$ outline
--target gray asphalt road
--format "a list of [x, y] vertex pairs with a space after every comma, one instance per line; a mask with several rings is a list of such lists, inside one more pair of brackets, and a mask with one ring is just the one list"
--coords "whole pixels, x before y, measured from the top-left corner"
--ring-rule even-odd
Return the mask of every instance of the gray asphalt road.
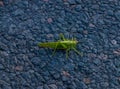
[[[2, 1], [0, 0], [0, 89], [120, 89], [120, 0], [4, 0]], [[83, 53], [82, 57], [78, 55], [73, 51], [70, 51], [68, 59], [65, 58], [65, 51], [57, 50], [54, 56], [51, 56], [53, 50], [49, 49], [39, 48], [37, 45], [38, 42], [57, 41], [58, 35], [62, 32], [66, 38], [74, 36], [79, 42], [77, 45], [76, 49]]]

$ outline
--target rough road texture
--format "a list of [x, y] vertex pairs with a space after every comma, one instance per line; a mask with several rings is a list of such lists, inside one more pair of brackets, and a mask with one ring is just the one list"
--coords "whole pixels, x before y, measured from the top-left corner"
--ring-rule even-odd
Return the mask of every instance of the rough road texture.
[[[120, 0], [13, 0], [5, 0], [0, 2], [0, 89], [120, 89]], [[77, 46], [77, 50], [78, 50], [84, 53], [83, 57], [78, 56], [72, 50], [69, 54], [69, 58], [66, 60], [64, 51], [57, 51], [55, 55], [51, 57], [52, 50], [48, 49], [45, 49], [37, 47], [37, 42], [43, 42], [57, 40], [58, 34], [63, 33], [66, 38], [70, 35], [72, 38], [73, 34], [80, 43]]]

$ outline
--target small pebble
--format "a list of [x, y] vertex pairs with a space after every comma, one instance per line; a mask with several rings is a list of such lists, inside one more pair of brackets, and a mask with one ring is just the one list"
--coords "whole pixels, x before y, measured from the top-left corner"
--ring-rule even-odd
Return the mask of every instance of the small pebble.
[[37, 89], [44, 89], [43, 86], [38, 86]]
[[53, 22], [52, 18], [49, 18], [47, 19], [48, 23], [49, 23]]
[[49, 84], [50, 89], [58, 89], [58, 88], [55, 84], [51, 84], [50, 86]]
[[76, 4], [75, 0], [67, 0], [69, 4]]
[[115, 12], [115, 16], [120, 22], [120, 10], [119, 10]]
[[117, 41], [115, 40], [111, 40], [111, 43], [114, 45], [118, 44], [117, 43]]
[[0, 6], [4, 6], [3, 1], [0, 1]]

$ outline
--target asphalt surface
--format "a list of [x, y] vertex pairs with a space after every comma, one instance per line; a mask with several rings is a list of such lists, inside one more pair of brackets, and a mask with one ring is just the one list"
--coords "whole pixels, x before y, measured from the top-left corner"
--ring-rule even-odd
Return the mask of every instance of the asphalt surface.
[[[120, 89], [120, 0], [4, 0], [2, 1], [0, 0], [0, 89]], [[57, 41], [59, 33], [63, 33], [65, 37], [70, 39], [74, 36], [78, 42], [76, 49], [83, 53], [82, 57], [78, 55], [72, 50], [69, 53], [68, 59], [65, 58], [65, 51], [61, 50], [57, 50], [54, 56], [51, 56], [53, 50], [51, 49], [39, 48], [37, 45], [38, 42], [46, 42]]]

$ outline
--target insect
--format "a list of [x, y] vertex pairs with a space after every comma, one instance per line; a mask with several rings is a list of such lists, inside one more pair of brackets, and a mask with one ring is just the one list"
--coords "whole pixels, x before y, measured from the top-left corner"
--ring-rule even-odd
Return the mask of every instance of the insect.
[[76, 48], [75, 48], [78, 42], [79, 41], [76, 41], [73, 37], [70, 41], [70, 39], [65, 39], [63, 34], [61, 34], [63, 33], [59, 34], [59, 40], [55, 42], [50, 42], [38, 43], [38, 46], [41, 47], [50, 48], [54, 49], [53, 53], [51, 54], [54, 55], [56, 50], [57, 49], [61, 49], [66, 50], [66, 58], [68, 58], [68, 52], [72, 49], [78, 54], [82, 56], [83, 54], [76, 50]]

